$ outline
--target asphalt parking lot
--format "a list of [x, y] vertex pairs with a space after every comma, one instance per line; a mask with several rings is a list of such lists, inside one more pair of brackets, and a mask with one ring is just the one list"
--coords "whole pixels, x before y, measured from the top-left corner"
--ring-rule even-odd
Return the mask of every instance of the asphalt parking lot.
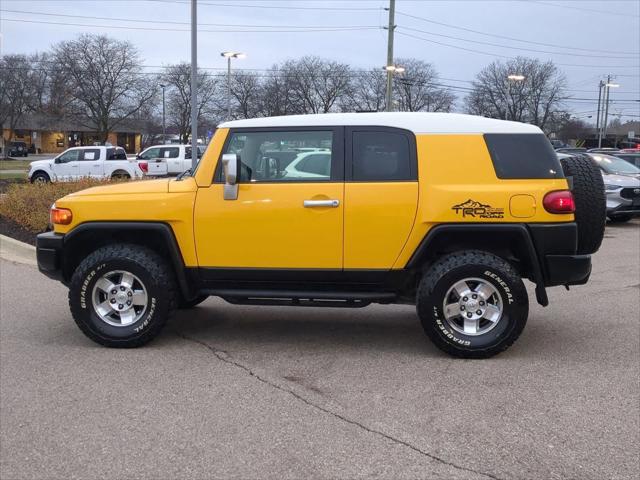
[[591, 283], [567, 292], [561, 288], [550, 289], [551, 306], [544, 308], [534, 304], [523, 336], [508, 352], [487, 361], [454, 360], [441, 353], [424, 338], [412, 306], [373, 306], [357, 310], [233, 306], [213, 298], [192, 311], [179, 313], [158, 341], [138, 350], [111, 350], [97, 346], [83, 336], [69, 317], [65, 287], [40, 275], [33, 266], [0, 261], [0, 479], [185, 478], [458, 478], [463, 479], [560, 478], [605, 479], [638, 478], [640, 471], [639, 373], [640, 347], [640, 221], [608, 226], [603, 249], [595, 257]]

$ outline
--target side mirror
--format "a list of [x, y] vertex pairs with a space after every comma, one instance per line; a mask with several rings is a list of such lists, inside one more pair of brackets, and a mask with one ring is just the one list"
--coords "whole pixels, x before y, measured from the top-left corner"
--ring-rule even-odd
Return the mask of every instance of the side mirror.
[[222, 161], [225, 179], [224, 192], [224, 200], [236, 200], [238, 197], [238, 154], [224, 154], [222, 157]]
[[54, 159], [54, 163], [57, 164], [62, 163], [60, 158], [59, 157]]

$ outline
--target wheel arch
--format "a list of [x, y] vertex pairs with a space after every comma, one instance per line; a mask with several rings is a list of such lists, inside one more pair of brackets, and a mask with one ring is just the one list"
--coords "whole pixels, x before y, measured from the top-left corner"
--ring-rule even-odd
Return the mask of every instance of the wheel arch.
[[530, 233], [526, 226], [521, 224], [441, 224], [432, 228], [419, 245], [407, 263], [406, 269], [422, 270], [444, 255], [457, 251], [470, 249], [487, 251], [503, 258], [513, 264], [517, 269], [522, 277], [530, 279], [536, 284], [536, 295], [538, 303], [544, 306], [548, 305], [548, 298], [546, 293], [544, 277], [540, 260]]
[[32, 179], [38, 174], [42, 174], [46, 175], [49, 179], [51, 181], [53, 177], [51, 172], [49, 172], [42, 168], [38, 168], [38, 169], [34, 171], [31, 175], [31, 179]]
[[178, 244], [171, 226], [162, 222], [87, 222], [77, 226], [64, 236], [64, 255], [62, 263], [62, 272], [64, 281], [68, 281], [83, 258], [99, 248], [114, 243], [129, 243], [152, 249], [163, 257], [168, 259], [173, 270], [181, 293], [186, 298], [191, 298], [194, 294], [195, 279], [189, 275]]

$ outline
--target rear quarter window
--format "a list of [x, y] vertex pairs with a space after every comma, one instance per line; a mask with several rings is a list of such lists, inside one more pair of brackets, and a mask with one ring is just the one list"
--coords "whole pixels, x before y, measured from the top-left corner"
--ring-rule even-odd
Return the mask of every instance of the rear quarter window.
[[503, 179], [544, 179], [563, 178], [563, 173], [557, 156], [549, 140], [542, 134], [485, 134], [484, 138], [494, 166], [497, 177]]

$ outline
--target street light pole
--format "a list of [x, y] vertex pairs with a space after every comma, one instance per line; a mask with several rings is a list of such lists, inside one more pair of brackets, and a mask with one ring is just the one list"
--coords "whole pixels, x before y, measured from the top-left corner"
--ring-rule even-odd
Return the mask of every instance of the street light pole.
[[607, 77], [607, 81], [604, 85], [605, 90], [604, 95], [604, 116], [602, 125], [601, 130], [599, 133], [598, 142], [598, 147], [601, 147], [603, 136], [606, 140], [608, 117], [609, 104], [610, 94], [610, 88], [615, 88], [619, 87], [619, 84], [613, 83], [611, 81], [611, 77], [609, 74]]
[[227, 93], [227, 119], [231, 121], [231, 60], [232, 56], [228, 56], [230, 57], [227, 57]]
[[191, 0], [191, 137], [191, 157], [192, 171], [195, 171], [198, 162], [197, 147], [197, 123], [198, 117], [197, 94], [197, 0]]
[[600, 79], [599, 84], [598, 103], [597, 108], [596, 129], [598, 136], [599, 141], [598, 143], [598, 147], [600, 147], [601, 140], [600, 133], [600, 123], [601, 109], [602, 91], [604, 82]]
[[229, 51], [225, 52], [221, 52], [221, 56], [227, 58], [227, 120], [231, 120], [232, 115], [231, 102], [231, 59], [234, 58], [240, 59], [241, 58], [245, 58], [246, 54], [239, 52], [234, 52]]
[[390, 0], [389, 7], [388, 32], [388, 38], [387, 61], [386, 67], [387, 73], [386, 96], [386, 111], [393, 111], [392, 99], [393, 79], [394, 70], [390, 67], [393, 67], [393, 51], [394, 33], [395, 27], [394, 23], [395, 7], [395, 0]]
[[163, 140], [163, 144], [166, 143], [166, 132], [165, 111], [165, 89], [166, 85], [162, 84], [160, 86], [162, 89], [162, 128]]
[[[506, 99], [505, 121], [509, 119], [509, 99], [511, 96], [511, 82], [513, 81], [517, 82], [521, 82], [525, 80], [525, 76], [520, 74], [510, 74], [507, 76], [508, 86], [508, 95]], [[513, 116], [514, 116], [513, 120], [515, 121], [515, 111]], [[513, 106], [515, 108], [515, 102]]]

